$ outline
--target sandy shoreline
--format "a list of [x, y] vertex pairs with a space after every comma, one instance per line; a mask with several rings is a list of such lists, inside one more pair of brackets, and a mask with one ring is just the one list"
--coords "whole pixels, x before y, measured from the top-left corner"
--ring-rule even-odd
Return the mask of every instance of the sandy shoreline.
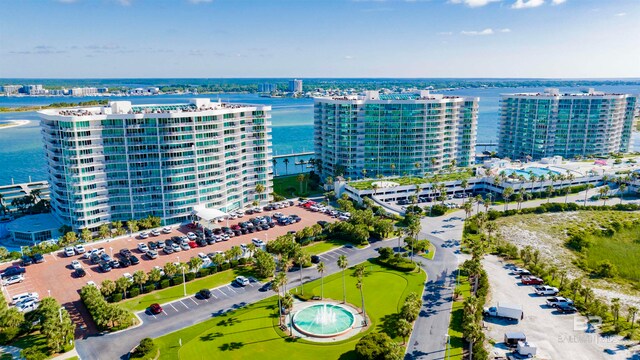
[[0, 130], [5, 129], [21, 126], [30, 123], [30, 120], [10, 120], [10, 122], [8, 123], [0, 123]]

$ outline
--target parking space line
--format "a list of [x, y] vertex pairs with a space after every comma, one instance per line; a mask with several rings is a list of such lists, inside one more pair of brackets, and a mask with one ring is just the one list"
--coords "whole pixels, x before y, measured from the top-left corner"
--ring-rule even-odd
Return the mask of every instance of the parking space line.
[[252, 287], [253, 287], [253, 285], [250, 281], [248, 285]]
[[[218, 297], [217, 297], [212, 293], [211, 295], [216, 299], [218, 299]], [[205, 300], [206, 300], [206, 299], [205, 298]]]
[[167, 311], [162, 310], [163, 313], [168, 316], [169, 315], [165, 312]]
[[182, 305], [185, 306], [188, 310], [189, 307], [181, 300], [180, 299], [180, 303], [184, 304]]
[[170, 303], [169, 305], [177, 312], [180, 312], [173, 306], [174, 305]]
[[222, 289], [218, 289], [218, 291], [219, 291], [225, 296], [229, 297], [229, 295], [221, 290]]
[[155, 318], [153, 319], [157, 319], [156, 315], [154, 314], [151, 315]]
[[232, 292], [237, 293], [237, 292], [228, 285], [227, 284], [227, 289], [231, 290]]
[[193, 299], [195, 298], [189, 298], [195, 303], [193, 304], [200, 305]]

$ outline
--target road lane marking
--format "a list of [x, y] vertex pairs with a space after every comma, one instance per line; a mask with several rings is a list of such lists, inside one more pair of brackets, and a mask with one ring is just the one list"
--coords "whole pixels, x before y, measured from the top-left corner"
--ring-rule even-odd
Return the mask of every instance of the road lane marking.
[[172, 305], [174, 304], [169, 304], [176, 312], [180, 312]]
[[217, 290], [221, 292], [219, 293], [221, 293], [226, 296], [228, 296], [226, 297], [230, 296], [225, 293], [220, 289]]
[[231, 290], [232, 292], [237, 293], [235, 290], [228, 285], [227, 284], [227, 289]]
[[165, 312], [167, 311], [162, 310], [162, 314], [163, 313], [167, 316], [169, 315]]
[[194, 299], [193, 297], [189, 298], [197, 305], [199, 305]]
[[180, 299], [180, 303], [184, 304], [182, 305], [185, 306], [188, 310], [189, 307], [181, 300]]

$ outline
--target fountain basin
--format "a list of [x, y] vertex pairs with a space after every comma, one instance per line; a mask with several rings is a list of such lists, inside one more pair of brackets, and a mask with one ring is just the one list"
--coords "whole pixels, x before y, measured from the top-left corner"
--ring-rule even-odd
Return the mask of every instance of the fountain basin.
[[337, 304], [325, 303], [320, 303], [302, 309], [294, 314], [293, 319], [294, 326], [299, 332], [312, 337], [333, 337], [341, 335], [351, 330], [355, 322], [355, 316], [350, 310], [343, 306]]

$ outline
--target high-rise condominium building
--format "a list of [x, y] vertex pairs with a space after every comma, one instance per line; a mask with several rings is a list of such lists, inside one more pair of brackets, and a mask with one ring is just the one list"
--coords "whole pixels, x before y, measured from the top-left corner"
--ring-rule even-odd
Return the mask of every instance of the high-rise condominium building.
[[258, 85], [258, 92], [265, 93], [269, 93], [277, 91], [277, 85], [273, 83], [262, 83]]
[[408, 174], [421, 176], [428, 172], [439, 170], [450, 165], [465, 167], [474, 163], [478, 106], [479, 98], [431, 94], [427, 91], [411, 94], [380, 94], [375, 91], [367, 91], [363, 96], [355, 95], [336, 97], [315, 97], [314, 136], [316, 159], [320, 161], [321, 176], [342, 174], [346, 177], [358, 178], [364, 175], [371, 177], [379, 175], [388, 176]]
[[289, 81], [289, 85], [288, 88], [289, 92], [299, 93], [303, 91], [303, 81], [298, 79], [294, 79]]
[[559, 156], [566, 158], [589, 155], [603, 155], [629, 151], [633, 124], [637, 111], [637, 97], [623, 94], [607, 94], [589, 89], [588, 92], [576, 94], [561, 94], [558, 89], [547, 89], [542, 93], [527, 93], [503, 95], [501, 99], [498, 150], [499, 156], [515, 159], [539, 159], [544, 157]]
[[188, 103], [165, 105], [133, 105], [127, 101], [115, 101], [104, 107], [40, 110], [45, 151], [48, 165], [51, 204], [54, 215], [62, 222], [76, 229], [87, 228], [94, 229], [105, 222], [144, 218], [150, 215], [161, 217], [166, 225], [187, 220], [196, 205], [228, 211], [268, 200], [272, 185], [270, 106], [219, 103], [204, 99], [194, 99]]

